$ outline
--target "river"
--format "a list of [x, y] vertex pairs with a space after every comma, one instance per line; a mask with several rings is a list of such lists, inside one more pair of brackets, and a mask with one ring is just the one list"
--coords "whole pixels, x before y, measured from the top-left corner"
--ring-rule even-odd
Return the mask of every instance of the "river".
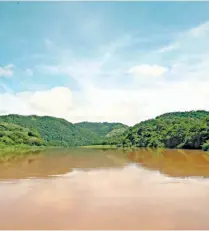
[[209, 229], [209, 156], [206, 152], [191, 150], [147, 149], [140, 149], [136, 151], [109, 150], [77, 148], [75, 149], [54, 149], [42, 151], [17, 159], [0, 163], [0, 229], [98, 229], [102, 230], [108, 229]]

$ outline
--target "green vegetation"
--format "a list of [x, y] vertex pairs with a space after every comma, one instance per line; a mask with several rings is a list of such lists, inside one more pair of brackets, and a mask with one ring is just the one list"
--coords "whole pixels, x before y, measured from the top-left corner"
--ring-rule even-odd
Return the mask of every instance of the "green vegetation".
[[[28, 145], [31, 146], [64, 146], [62, 147], [78, 146], [93, 145], [100, 144], [106, 139], [106, 135], [114, 131], [114, 129], [119, 130], [123, 128], [127, 128], [127, 126], [119, 123], [91, 123], [85, 122], [81, 123], [73, 124], [63, 119], [47, 116], [26, 116], [18, 115], [10, 114], [12, 115], [0, 116], [0, 124], [3, 124], [0, 128], [0, 146], [18, 146], [24, 147]], [[120, 133], [116, 131], [115, 134]]]
[[208, 140], [202, 145], [202, 149], [205, 151], [209, 151], [209, 140]]
[[91, 122], [83, 122], [79, 123], [74, 124], [80, 128], [85, 129], [86, 129], [90, 131], [96, 135], [98, 137], [102, 138], [102, 139], [106, 136], [111, 136], [115, 134], [123, 133], [128, 127], [128, 126], [121, 123], [109, 123], [105, 122], [101, 123]]
[[208, 150], [209, 146], [209, 112], [205, 111], [191, 111], [189, 112], [179, 112], [169, 113], [156, 117], [156, 119], [153, 119], [142, 122], [128, 129], [124, 134], [119, 136], [115, 139], [112, 139], [111, 142], [119, 146], [128, 147], [132, 146], [141, 147], [155, 147], [153, 148], [162, 147], [171, 148], [194, 149], [199, 149]]
[[0, 116], [0, 147], [20, 147], [22, 148], [36, 146], [47, 146], [45, 147], [58, 146], [66, 147], [75, 146], [85, 146], [98, 148], [115, 147], [121, 147], [125, 148], [129, 147], [134, 148], [140, 147], [163, 148], [201, 149], [205, 150], [209, 150], [209, 112], [205, 111], [191, 111], [189, 112], [181, 112], [167, 113], [150, 120], [144, 121], [130, 128], [124, 124], [118, 123], [99, 123], [85, 122], [73, 124], [63, 119], [46, 116], [26, 116], [14, 115]]
[[3, 162], [11, 160], [17, 160], [22, 158], [31, 154], [39, 155], [41, 152], [42, 151], [47, 148], [48, 149], [53, 147], [40, 146], [36, 146], [22, 145], [16, 145], [10, 146], [6, 145], [8, 146], [0, 146], [0, 162]]
[[202, 119], [209, 116], [209, 112], [207, 111], [201, 110], [196, 110], [198, 111], [181, 112], [172, 112], [163, 114], [157, 117], [156, 118], [156, 119], [160, 118], [167, 119], [183, 118], [196, 119]]
[[109, 132], [106, 136], [108, 138], [113, 138], [121, 135], [129, 128], [127, 127], [122, 127], [120, 128], [116, 128]]
[[81, 148], [85, 148], [98, 149], [108, 149], [117, 148], [116, 145], [90, 145], [86, 146], [81, 146]]
[[3, 122], [19, 125], [27, 129], [32, 129], [38, 134], [39, 134], [43, 141], [43, 145], [50, 146], [64, 146], [66, 147], [71, 146], [75, 146], [91, 144], [96, 142], [94, 136], [84, 129], [80, 129], [76, 126], [69, 122], [63, 119], [46, 116], [40, 117], [42, 116], [31, 116], [12, 115], [0, 116], [0, 123]]
[[30, 129], [28, 129], [18, 125], [10, 123], [0, 123], [0, 148], [6, 146], [18, 145], [27, 146], [39, 146], [44, 145], [44, 143], [39, 134], [39, 133]]
[[111, 148], [113, 144], [115, 144], [116, 143], [111, 141], [113, 140], [116, 141], [128, 128], [128, 126], [121, 123], [109, 123], [105, 122], [101, 123], [86, 122], [82, 122], [80, 123], [74, 124], [81, 128], [92, 132], [97, 138], [97, 144], [102, 145], [104, 146], [102, 147], [110, 146]]
[[91, 142], [90, 138], [87, 135], [83, 134], [86, 132], [80, 130], [76, 126], [69, 122], [63, 119], [56, 118], [48, 116], [27, 116], [13, 115], [10, 115], [6, 116], [1, 116], [0, 118], [0, 122], [4, 122], [16, 124], [28, 129], [32, 129], [38, 133], [39, 133], [44, 142], [44, 145], [51, 146], [72, 146], [85, 145]]

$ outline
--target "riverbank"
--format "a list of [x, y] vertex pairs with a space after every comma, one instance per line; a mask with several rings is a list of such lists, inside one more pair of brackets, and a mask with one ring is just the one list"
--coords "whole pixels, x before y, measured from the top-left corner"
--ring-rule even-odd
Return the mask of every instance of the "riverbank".
[[78, 146], [81, 148], [85, 148], [100, 149], [108, 149], [117, 148], [116, 145], [90, 145], [86, 146]]
[[[35, 155], [39, 154], [41, 151], [53, 149], [64, 149], [75, 148], [92, 149], [96, 150], [97, 149], [103, 150], [114, 149], [126, 151], [138, 151], [141, 149], [145, 149], [159, 154], [165, 148], [155, 148], [145, 147], [143, 148], [131, 146], [132, 147], [118, 147], [115, 145], [96, 145], [82, 146], [72, 147], [52, 146], [32, 146], [22, 145], [18, 145], [16, 146], [6, 146], [0, 147], [0, 162], [4, 162], [6, 161], [19, 159], [28, 155], [34, 154]], [[176, 150], [180, 151], [184, 151], [188, 149], [177, 149]], [[205, 153], [209, 154], [209, 152], [205, 150]], [[193, 149], [195, 150], [197, 150], [198, 149]], [[189, 149], [189, 150], [193, 150], [191, 149]]]
[[54, 148], [55, 147], [39, 146], [34, 146], [22, 145], [19, 145], [15, 146], [1, 146], [0, 149], [0, 162], [4, 162], [7, 161], [21, 158], [30, 154], [37, 154], [41, 151], [48, 149]]

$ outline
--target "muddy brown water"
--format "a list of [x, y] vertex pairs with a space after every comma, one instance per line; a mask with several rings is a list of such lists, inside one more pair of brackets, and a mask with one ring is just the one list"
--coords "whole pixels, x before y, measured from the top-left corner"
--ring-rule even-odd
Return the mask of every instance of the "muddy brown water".
[[0, 163], [0, 229], [98, 229], [102, 230], [109, 229], [209, 229], [209, 155], [202, 151], [186, 150], [161, 150], [141, 149], [137, 151], [103, 150], [78, 148], [80, 149], [61, 149], [47, 150], [34, 154], [30, 154], [18, 159]]

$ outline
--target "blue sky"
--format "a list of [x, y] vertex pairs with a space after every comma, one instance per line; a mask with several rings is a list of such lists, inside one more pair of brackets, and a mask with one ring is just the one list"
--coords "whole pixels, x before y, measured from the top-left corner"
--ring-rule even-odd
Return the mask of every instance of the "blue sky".
[[209, 109], [209, 105], [206, 100], [209, 81], [208, 71], [209, 67], [209, 6], [209, 2], [19, 2], [0, 2], [0, 114], [12, 113], [50, 115], [65, 118], [73, 122], [82, 120], [99, 121], [121, 121], [125, 123], [132, 124], [168, 111], [200, 109]]

